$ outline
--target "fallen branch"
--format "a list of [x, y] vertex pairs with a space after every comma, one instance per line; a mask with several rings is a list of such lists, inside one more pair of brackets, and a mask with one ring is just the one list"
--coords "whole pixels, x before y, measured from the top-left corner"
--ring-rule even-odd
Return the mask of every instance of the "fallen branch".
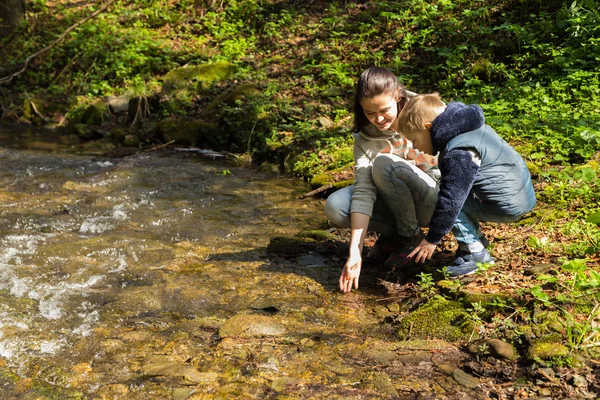
[[149, 149], [144, 150], [144, 152], [152, 152], [168, 146], [174, 143], [176, 141], [172, 140], [167, 143], [165, 143], [161, 145], [153, 147]]
[[304, 194], [298, 197], [298, 199], [304, 199], [315, 195], [323, 192], [333, 187], [333, 184], [329, 183], [329, 184], [324, 185], [314, 190]]
[[48, 123], [52, 122], [52, 121], [43, 115], [37, 108], [35, 104], [32, 100], [29, 100], [31, 106], [33, 111], [37, 115], [46, 122]]
[[89, 16], [71, 26], [49, 45], [35, 53], [29, 56], [25, 61], [22, 68], [16, 72], [4, 77], [0, 78], [0, 84], [4, 84], [10, 82], [14, 78], [18, 76], [23, 73], [27, 69], [29, 62], [38, 56], [46, 52], [54, 47], [61, 41], [73, 30], [82, 25], [91, 19], [95, 18], [98, 15], [103, 12], [117, 0], [111, 0]]

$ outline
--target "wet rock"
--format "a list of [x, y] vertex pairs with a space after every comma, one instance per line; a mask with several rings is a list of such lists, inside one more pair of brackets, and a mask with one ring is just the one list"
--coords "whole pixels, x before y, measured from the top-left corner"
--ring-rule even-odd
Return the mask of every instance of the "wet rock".
[[479, 379], [463, 371], [459, 368], [456, 368], [453, 372], [453, 378], [460, 384], [468, 388], [474, 389], [475, 388], [480, 384]]
[[177, 388], [173, 390], [173, 395], [172, 400], [186, 400], [186, 399], [197, 391], [195, 388]]
[[232, 337], [250, 337], [273, 336], [281, 336], [285, 331], [285, 327], [274, 319], [270, 317], [259, 315], [236, 315], [225, 322], [219, 331], [219, 338]]
[[525, 276], [536, 276], [548, 273], [550, 271], [558, 269], [558, 266], [554, 264], [548, 263], [540, 263], [542, 264], [538, 264], [525, 268], [523, 272]]
[[173, 363], [153, 363], [142, 366], [142, 375], [150, 377], [157, 376], [178, 377], [183, 378], [188, 381], [194, 383], [208, 383], [216, 381], [218, 378], [218, 374], [213, 372], [200, 372], [193, 367], [187, 364]]
[[373, 389], [379, 393], [384, 394], [385, 398], [394, 399], [399, 399], [398, 393], [388, 374], [382, 371], [373, 371], [368, 373], [363, 377], [361, 381], [364, 388], [368, 388]]
[[300, 380], [289, 377], [283, 377], [275, 379], [272, 383], [271, 388], [277, 392], [284, 392], [292, 390], [298, 386], [301, 382]]
[[387, 307], [388, 310], [393, 313], [399, 313], [400, 311], [400, 305], [397, 303], [391, 303], [393, 304], [389, 304]]
[[468, 351], [473, 354], [478, 354], [482, 355], [489, 354], [497, 358], [502, 358], [512, 360], [516, 358], [516, 352], [514, 347], [510, 344], [503, 341], [499, 339], [488, 339], [484, 340], [478, 340], [471, 343], [467, 348]]

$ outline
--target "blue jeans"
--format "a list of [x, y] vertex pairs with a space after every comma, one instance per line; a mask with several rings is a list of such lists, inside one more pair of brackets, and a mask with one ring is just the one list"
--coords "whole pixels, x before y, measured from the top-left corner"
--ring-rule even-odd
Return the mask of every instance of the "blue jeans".
[[[437, 200], [438, 185], [435, 180], [413, 165], [395, 155], [380, 155], [374, 161], [372, 169], [372, 177], [378, 191], [368, 229], [389, 236], [396, 234], [406, 237], [410, 237], [416, 234], [420, 228], [428, 225]], [[325, 214], [334, 226], [351, 228], [350, 214], [353, 186], [349, 186], [335, 192], [327, 198], [325, 209]]]
[[[517, 221], [525, 214], [531, 211], [536, 203], [536, 198], [531, 180], [528, 185], [515, 196], [510, 199], [510, 204], [494, 203], [481, 201], [471, 193], [464, 204], [452, 229], [452, 231], [459, 244], [471, 244], [479, 241], [482, 235], [480, 228], [479, 221], [492, 222], [508, 223]], [[525, 178], [530, 180], [529, 175]]]

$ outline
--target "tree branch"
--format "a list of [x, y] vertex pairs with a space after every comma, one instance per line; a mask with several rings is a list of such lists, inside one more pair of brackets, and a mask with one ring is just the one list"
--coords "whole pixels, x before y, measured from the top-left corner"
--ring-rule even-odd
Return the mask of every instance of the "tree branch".
[[92, 19], [110, 7], [116, 0], [111, 0], [108, 2], [99, 9], [87, 17], [71, 26], [49, 45], [48, 46], [29, 56], [25, 61], [22, 68], [16, 72], [4, 77], [0, 78], [0, 84], [5, 84], [13, 80], [12, 79], [25, 72], [30, 61], [36, 57], [46, 52], [54, 47], [68, 35], [68, 33]]

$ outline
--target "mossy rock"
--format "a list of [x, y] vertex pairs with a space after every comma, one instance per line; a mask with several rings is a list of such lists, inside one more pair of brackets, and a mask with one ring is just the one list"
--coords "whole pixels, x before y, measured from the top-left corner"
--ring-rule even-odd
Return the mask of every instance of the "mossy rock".
[[469, 316], [463, 306], [460, 302], [446, 300], [440, 296], [436, 296], [428, 301], [427, 303], [403, 319], [400, 323], [398, 334], [401, 340], [412, 339], [431, 339], [435, 338], [450, 341], [454, 341], [466, 339], [470, 336], [474, 328], [474, 324], [469, 320]]
[[84, 123], [77, 123], [73, 124], [70, 124], [68, 130], [70, 133], [76, 135], [79, 140], [86, 141], [100, 139], [103, 137], [101, 133], [92, 126]]
[[308, 231], [304, 231], [299, 233], [297, 236], [303, 238], [309, 238], [317, 241], [322, 242], [329, 240], [334, 240], [336, 236], [327, 231], [323, 230], [310, 230]]
[[545, 361], [555, 362], [568, 357], [570, 353], [568, 348], [560, 342], [551, 340], [547, 341], [541, 340], [533, 343], [530, 347], [527, 353], [528, 358], [536, 362]]
[[38, 123], [43, 123], [43, 121], [38, 115], [34, 109], [33, 105], [35, 105], [35, 109], [41, 114], [43, 115], [45, 111], [45, 106], [43, 102], [38, 99], [34, 99], [26, 98], [23, 103], [22, 118], [28, 121]]
[[176, 144], [192, 146], [197, 146], [214, 149], [222, 147], [222, 138], [219, 137], [219, 132], [215, 124], [199, 120], [191, 120], [187, 121], [175, 119], [170, 119], [159, 122], [157, 126], [159, 134], [165, 142], [174, 141]]
[[209, 114], [212, 113], [218, 113], [219, 110], [224, 104], [229, 105], [233, 105], [237, 101], [244, 100], [260, 93], [260, 89], [259, 89], [257, 84], [253, 83], [247, 83], [237, 86], [230, 90], [217, 96], [204, 108], [204, 112]]
[[215, 63], [194, 66], [177, 68], [170, 71], [164, 76], [161, 95], [169, 95], [179, 90], [195, 87], [199, 83], [210, 83], [225, 80], [230, 78], [235, 74], [236, 70], [235, 66], [224, 62], [219, 62]]
[[109, 115], [105, 102], [97, 102], [92, 104], [86, 108], [78, 122], [88, 125], [101, 126], [105, 119]]

